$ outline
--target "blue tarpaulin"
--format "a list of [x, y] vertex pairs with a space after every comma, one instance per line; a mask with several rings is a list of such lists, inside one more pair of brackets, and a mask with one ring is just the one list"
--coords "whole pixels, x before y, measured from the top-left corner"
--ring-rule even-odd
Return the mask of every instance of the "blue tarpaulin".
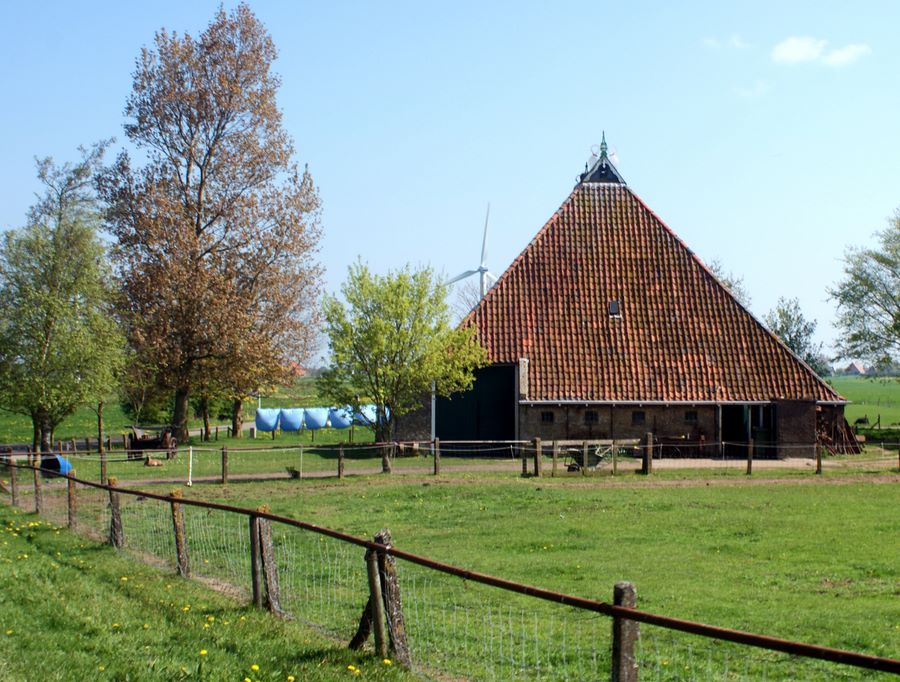
[[280, 427], [283, 432], [294, 432], [299, 431], [303, 428], [305, 410], [302, 408], [282, 408], [280, 416]]
[[41, 462], [41, 469], [47, 472], [64, 476], [68, 474], [73, 468], [70, 462], [64, 457], [60, 455], [51, 455], [42, 457]]
[[361, 405], [360, 409], [354, 412], [353, 417], [354, 422], [359, 425], [370, 426], [374, 426], [376, 421], [376, 406], [373, 404], [369, 404], [365, 405]]
[[306, 429], [313, 430], [325, 428], [328, 418], [329, 408], [305, 408], [304, 413], [304, 424]]
[[341, 429], [349, 428], [352, 424], [352, 414], [349, 408], [331, 408], [328, 417], [330, 424], [332, 428]]
[[279, 421], [281, 410], [277, 408], [260, 408], [256, 410], [255, 422], [257, 431], [269, 432], [277, 430], [279, 425]]

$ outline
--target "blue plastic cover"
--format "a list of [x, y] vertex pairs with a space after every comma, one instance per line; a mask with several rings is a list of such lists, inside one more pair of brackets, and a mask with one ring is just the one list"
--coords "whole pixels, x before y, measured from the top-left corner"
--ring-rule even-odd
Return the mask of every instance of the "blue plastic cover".
[[256, 430], [264, 432], [276, 431], [278, 427], [281, 410], [277, 408], [259, 408], [256, 412], [255, 420]]
[[369, 404], [365, 405], [361, 405], [359, 410], [355, 411], [353, 415], [353, 419], [356, 424], [366, 426], [373, 426], [376, 421], [376, 406], [373, 404]]
[[304, 423], [306, 428], [310, 430], [316, 430], [325, 428], [329, 413], [329, 408], [305, 408], [304, 413]]
[[330, 408], [328, 418], [332, 428], [341, 429], [349, 428], [352, 423], [352, 413], [349, 407], [342, 408]]
[[283, 432], [295, 432], [301, 430], [303, 425], [305, 409], [301, 408], [282, 408], [280, 415], [280, 427]]

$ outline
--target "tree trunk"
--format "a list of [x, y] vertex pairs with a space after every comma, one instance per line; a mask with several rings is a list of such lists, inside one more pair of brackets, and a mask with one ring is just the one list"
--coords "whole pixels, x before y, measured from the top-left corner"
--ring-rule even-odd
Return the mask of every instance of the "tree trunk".
[[209, 397], [203, 396], [200, 400], [200, 408], [203, 425], [203, 440], [207, 442], [211, 441], [210, 430]]
[[34, 465], [34, 458], [38, 452], [40, 444], [40, 433], [41, 435], [39, 416], [33, 412], [32, 416], [33, 434], [32, 446], [31, 450], [32, 454], [32, 461], [28, 464]]
[[103, 433], [104, 429], [103, 416], [103, 409], [104, 403], [102, 400], [98, 402], [97, 410], [98, 446], [98, 454], [103, 454], [104, 450]]
[[190, 435], [188, 429], [189, 389], [186, 387], [176, 389], [175, 396], [174, 415], [173, 420], [176, 433], [175, 435], [179, 445], [188, 443]]
[[42, 414], [40, 424], [40, 450], [42, 455], [46, 455], [52, 453], [52, 438], [53, 430], [48, 416]]
[[237, 399], [233, 402], [232, 409], [232, 436], [235, 438], [242, 438], [243, 426], [243, 400]]

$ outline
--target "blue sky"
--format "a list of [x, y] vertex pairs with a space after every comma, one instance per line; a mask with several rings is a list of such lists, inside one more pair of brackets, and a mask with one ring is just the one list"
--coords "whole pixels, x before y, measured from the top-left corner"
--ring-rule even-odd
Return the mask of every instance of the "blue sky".
[[[320, 259], [326, 268], [326, 290], [337, 292], [349, 264], [359, 256], [380, 272], [409, 263], [428, 264], [449, 276], [478, 265], [485, 206], [491, 202], [488, 266], [499, 275], [567, 197], [603, 129], [628, 185], [705, 261], [716, 259], [744, 280], [760, 317], [782, 296], [798, 297], [807, 316], [819, 321], [818, 337], [828, 345], [836, 335], [827, 289], [841, 278], [841, 258], [848, 245], [868, 245], [900, 203], [900, 43], [900, 2], [594, 2], [473, 3], [250, 2], [281, 51], [275, 68], [283, 78], [280, 100], [286, 126], [320, 188], [324, 209]], [[136, 56], [160, 27], [197, 34], [209, 23], [219, 3], [159, 0], [153, 3], [53, 2], [0, 4], [0, 61], [4, 105], [0, 110], [0, 229], [20, 226], [37, 188], [32, 157], [50, 155], [61, 161], [75, 158], [75, 147], [115, 135], [122, 142], [122, 113]]]

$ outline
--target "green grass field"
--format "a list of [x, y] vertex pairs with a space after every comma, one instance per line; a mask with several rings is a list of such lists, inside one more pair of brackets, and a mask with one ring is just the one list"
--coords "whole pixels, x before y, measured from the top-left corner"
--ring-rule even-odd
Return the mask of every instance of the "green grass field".
[[900, 381], [896, 378], [868, 378], [860, 376], [838, 376], [829, 378], [830, 382], [838, 392], [852, 402], [846, 409], [846, 417], [852, 425], [856, 419], [866, 416], [873, 425], [880, 415], [882, 429], [900, 426]]
[[[187, 495], [253, 508], [266, 503], [274, 511], [369, 539], [381, 526], [392, 529], [397, 546], [466, 568], [589, 598], [609, 600], [614, 582], [625, 579], [636, 583], [640, 608], [672, 616], [893, 658], [900, 656], [900, 612], [895, 601], [900, 579], [896, 480], [849, 478], [818, 483], [736, 485], [734, 481], [621, 478], [526, 479], [450, 471], [438, 478], [419, 476], [274, 481], [194, 486]], [[609, 620], [550, 606], [400, 563], [404, 602], [418, 663], [470, 679], [485, 679], [497, 673], [486, 663], [504, 650], [501, 677], [535, 678], [533, 663], [515, 662], [539, 651], [544, 678], [588, 679], [602, 671], [608, 659]], [[362, 554], [358, 549], [289, 528], [275, 528], [284, 600], [292, 611], [338, 635], [350, 636], [365, 594]], [[718, 643], [648, 627], [643, 629], [641, 661], [651, 679], [878, 679], [847, 668]], [[246, 588], [245, 520], [198, 510], [188, 514], [192, 562], [201, 574]], [[172, 547], [153, 538], [171, 528], [165, 507], [147, 502], [126, 504], [125, 528], [134, 550], [165, 557]], [[92, 503], [86, 500], [80, 513], [90, 516]], [[103, 502], [94, 508], [103, 519]]]
[[[89, 542], [27, 514], [2, 506], [0, 510], [0, 631], [4, 653], [0, 657], [0, 679], [9, 680], [332, 680], [358, 676], [379, 680], [414, 679], [397, 667], [365, 655], [349, 652], [344, 646], [298, 625], [276, 619], [192, 581], [180, 579], [167, 572], [134, 562], [115, 550]], [[357, 676], [347, 666], [362, 671]]]

